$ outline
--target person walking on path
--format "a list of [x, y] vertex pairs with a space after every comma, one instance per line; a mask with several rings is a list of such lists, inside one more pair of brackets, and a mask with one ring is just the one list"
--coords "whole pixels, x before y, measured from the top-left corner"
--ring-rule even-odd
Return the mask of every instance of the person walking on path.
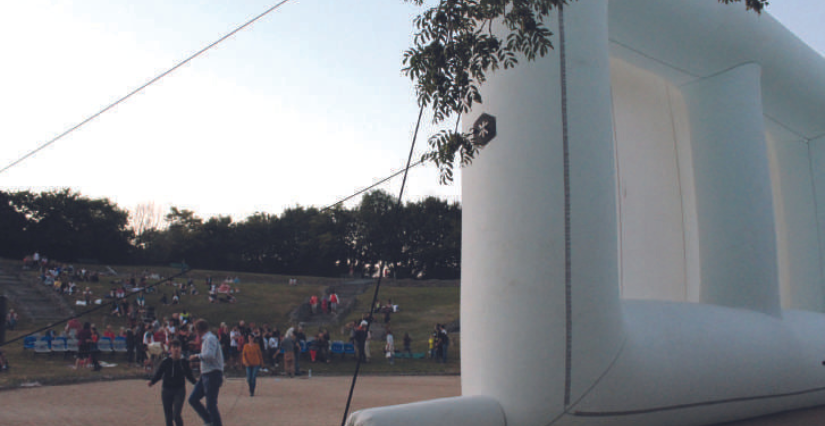
[[250, 397], [254, 397], [256, 385], [256, 378], [259, 370], [263, 363], [263, 358], [260, 346], [262, 342], [260, 337], [255, 337], [254, 341], [249, 342], [244, 345], [242, 355], [242, 362], [246, 370], [246, 377], [249, 389]]
[[[189, 403], [205, 423], [214, 426], [222, 426], [221, 417], [217, 407], [219, 389], [223, 381], [224, 361], [220, 345], [216, 336], [210, 331], [208, 322], [200, 318], [195, 324], [195, 333], [202, 339], [201, 353], [190, 356], [190, 361], [200, 361], [200, 367], [201, 375], [194, 388], [189, 398]], [[206, 408], [200, 401], [206, 397]]]
[[181, 414], [186, 394], [185, 384], [185, 380], [189, 380], [193, 384], [197, 383], [186, 359], [181, 358], [182, 349], [180, 341], [174, 339], [170, 346], [170, 356], [164, 359], [161, 363], [152, 379], [148, 383], [148, 387], [152, 386], [162, 379], [162, 387], [161, 396], [165, 419], [167, 426], [173, 426], [173, 420], [176, 426], [183, 426], [183, 420]]

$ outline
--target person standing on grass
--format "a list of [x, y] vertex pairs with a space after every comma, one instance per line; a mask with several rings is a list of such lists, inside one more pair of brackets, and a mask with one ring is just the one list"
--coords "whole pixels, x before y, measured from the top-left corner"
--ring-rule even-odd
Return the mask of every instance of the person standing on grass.
[[395, 350], [394, 341], [394, 337], [391, 330], [387, 328], [386, 337], [386, 344], [385, 348], [386, 356], [390, 364], [394, 365]]
[[357, 349], [359, 362], [366, 362], [367, 360], [366, 350], [367, 332], [366, 328], [368, 324], [366, 320], [362, 320], [359, 326], [355, 330], [353, 338]]
[[93, 365], [93, 371], [97, 372], [101, 370], [101, 367], [98, 361], [98, 352], [94, 346], [92, 330], [91, 324], [89, 322], [85, 322], [82, 329], [77, 333], [77, 337], [79, 349], [78, 358], [75, 365], [76, 370], [80, 361], [86, 358], [90, 358]]
[[447, 358], [449, 343], [449, 338], [447, 334], [446, 326], [440, 326], [440, 330], [439, 339], [441, 350], [441, 358], [440, 362], [447, 363]]
[[263, 363], [263, 356], [260, 347], [262, 342], [260, 337], [256, 337], [244, 345], [242, 353], [242, 362], [246, 370], [246, 377], [249, 389], [250, 397], [254, 397], [256, 385], [256, 377]]
[[[206, 424], [214, 426], [222, 426], [221, 417], [217, 407], [219, 389], [223, 382], [224, 358], [217, 337], [210, 332], [208, 322], [202, 318], [195, 322], [195, 332], [202, 340], [201, 353], [190, 356], [190, 361], [200, 361], [200, 367], [201, 375], [189, 398], [189, 403]], [[206, 407], [199, 401], [206, 397]]]
[[14, 330], [18, 322], [19, 318], [18, 314], [16, 313], [14, 309], [9, 309], [6, 320], [6, 326], [7, 330]]
[[277, 334], [270, 332], [267, 338], [267, 358], [268, 364], [274, 368], [278, 366], [276, 359], [279, 352], [279, 338]]
[[292, 329], [289, 329], [281, 343], [281, 347], [284, 351], [283, 361], [284, 359], [284, 371], [291, 379], [295, 373], [295, 354], [294, 349], [297, 344], [294, 339]]
[[8, 372], [9, 370], [9, 366], [8, 361], [3, 352], [0, 349], [0, 372]]
[[183, 426], [183, 422], [181, 414], [186, 392], [185, 380], [189, 380], [193, 384], [197, 383], [186, 359], [181, 358], [182, 348], [180, 341], [174, 339], [170, 346], [170, 356], [163, 360], [153, 377], [148, 383], [149, 388], [162, 379], [162, 386], [161, 397], [167, 426], [173, 426], [173, 420], [176, 426]]
[[405, 352], [411, 357], [412, 357], [411, 346], [412, 339], [408, 332], [404, 334], [403, 340], [404, 352]]
[[336, 313], [337, 311], [339, 300], [337, 293], [333, 290], [331, 294], [329, 296], [329, 306], [330, 310], [332, 313]]

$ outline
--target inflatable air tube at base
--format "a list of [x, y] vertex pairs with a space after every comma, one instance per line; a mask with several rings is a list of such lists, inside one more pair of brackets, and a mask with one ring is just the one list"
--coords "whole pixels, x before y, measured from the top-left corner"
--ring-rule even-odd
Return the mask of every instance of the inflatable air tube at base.
[[507, 426], [502, 408], [495, 399], [485, 396], [467, 396], [463, 397], [448, 398], [386, 407], [373, 408], [355, 412], [348, 418], [346, 426], [376, 426], [381, 425], [404, 426], [455, 426], [462, 425], [485, 426]]
[[[410, 426], [414, 425], [457, 426], [580, 426], [665, 426], [712, 425], [784, 411], [825, 405], [825, 368], [821, 365], [825, 350], [825, 342], [818, 337], [825, 324], [825, 315], [801, 311], [783, 311], [782, 318], [742, 309], [700, 304], [652, 301], [625, 301], [623, 305], [625, 330], [622, 347], [614, 360], [583, 396], [566, 407], [553, 403], [562, 400], [562, 383], [545, 383], [546, 405], [562, 407], [556, 412], [548, 412], [546, 417], [523, 418], [524, 411], [511, 401], [514, 410], [506, 412], [494, 396], [475, 396], [451, 398], [359, 411], [350, 417], [347, 426]], [[560, 370], [564, 366], [551, 364], [545, 367], [550, 370]], [[528, 399], [529, 394], [522, 394], [518, 401]], [[500, 395], [503, 402], [513, 395]]]

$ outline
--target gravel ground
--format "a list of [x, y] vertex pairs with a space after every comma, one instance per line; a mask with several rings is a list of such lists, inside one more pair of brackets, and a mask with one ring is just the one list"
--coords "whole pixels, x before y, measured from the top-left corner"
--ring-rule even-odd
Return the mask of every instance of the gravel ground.
[[[0, 425], [76, 425], [80, 426], [107, 425], [163, 425], [164, 421], [160, 399], [160, 383], [148, 389], [144, 380], [123, 380], [73, 385], [37, 387], [0, 392]], [[224, 425], [340, 425], [351, 383], [351, 377], [322, 377], [289, 379], [268, 377], [259, 377], [255, 397], [250, 397], [245, 379], [228, 379], [220, 390], [219, 407]], [[365, 408], [460, 395], [460, 378], [456, 376], [420, 377], [378, 377], [363, 376], [358, 379], [350, 412]], [[183, 411], [184, 423], [188, 425], [204, 424], [187, 404]], [[187, 383], [187, 392], [193, 387]]]
[[[160, 401], [160, 384], [150, 389], [143, 380], [125, 380], [61, 386], [36, 387], [0, 392], [0, 426], [29, 425], [75, 425], [82, 426], [105, 425], [163, 425], [164, 421]], [[352, 377], [323, 377], [292, 379], [259, 377], [255, 398], [249, 397], [245, 379], [229, 379], [221, 389], [219, 405], [225, 425], [340, 425]], [[460, 378], [456, 376], [416, 377], [387, 377], [367, 376], [359, 378], [353, 399], [351, 410], [460, 395]], [[825, 424], [825, 407], [791, 412], [744, 422], [729, 423], [724, 426], [803, 426]], [[184, 423], [190, 425], [203, 424], [188, 404], [183, 411]]]

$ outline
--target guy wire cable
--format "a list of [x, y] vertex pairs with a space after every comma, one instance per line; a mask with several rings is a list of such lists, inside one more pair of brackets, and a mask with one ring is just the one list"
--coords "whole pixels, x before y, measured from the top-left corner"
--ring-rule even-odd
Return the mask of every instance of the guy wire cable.
[[88, 123], [109, 110], [156, 82], [225, 40], [291, 0], [283, 0], [278, 3], [212, 43], [193, 54], [168, 70], [155, 77], [146, 83], [94, 114], [50, 140], [24, 155], [11, 163], [0, 170], [0, 174], [8, 170], [69, 134]]
[[377, 182], [365, 188], [360, 190], [353, 194], [325, 207], [320, 210], [322, 212], [333, 208], [343, 203], [388, 181], [394, 178], [403, 173], [406, 180], [406, 172], [410, 169], [420, 165], [424, 163], [424, 160], [419, 160], [414, 163], [410, 164], [408, 161], [408, 166]]
[[[108, 303], [101, 303], [100, 305], [93, 308], [58, 321], [52, 323], [39, 329], [10, 340], [0, 345], [1, 348], [14, 342], [25, 339], [27, 337], [41, 332], [62, 324], [67, 322], [70, 320], [82, 317], [86, 315], [104, 308], [112, 306]], [[152, 288], [161, 284], [177, 278], [186, 274], [191, 269], [184, 269], [179, 273], [159, 281], [149, 286], [144, 287], [143, 290], [126, 295], [120, 300], [124, 300], [135, 295], [143, 292], [147, 289]]]
[[[397, 207], [401, 206], [407, 175], [411, 165], [412, 157], [419, 128], [424, 109], [424, 105], [422, 103], [416, 125], [406, 166], [404, 170], [404, 175], [398, 197], [397, 202]], [[362, 355], [359, 353], [354, 374], [348, 396], [344, 414], [342, 419], [341, 426], [345, 426], [350, 407], [355, 386], [360, 370]], [[380, 288], [383, 272], [382, 274], [384, 264], [382, 260], [379, 260], [379, 274], [372, 301], [369, 307], [370, 313], [367, 322], [367, 327], [365, 332], [368, 335], [372, 321], [372, 310], [377, 300]], [[395, 211], [399, 211], [396, 207]]]

